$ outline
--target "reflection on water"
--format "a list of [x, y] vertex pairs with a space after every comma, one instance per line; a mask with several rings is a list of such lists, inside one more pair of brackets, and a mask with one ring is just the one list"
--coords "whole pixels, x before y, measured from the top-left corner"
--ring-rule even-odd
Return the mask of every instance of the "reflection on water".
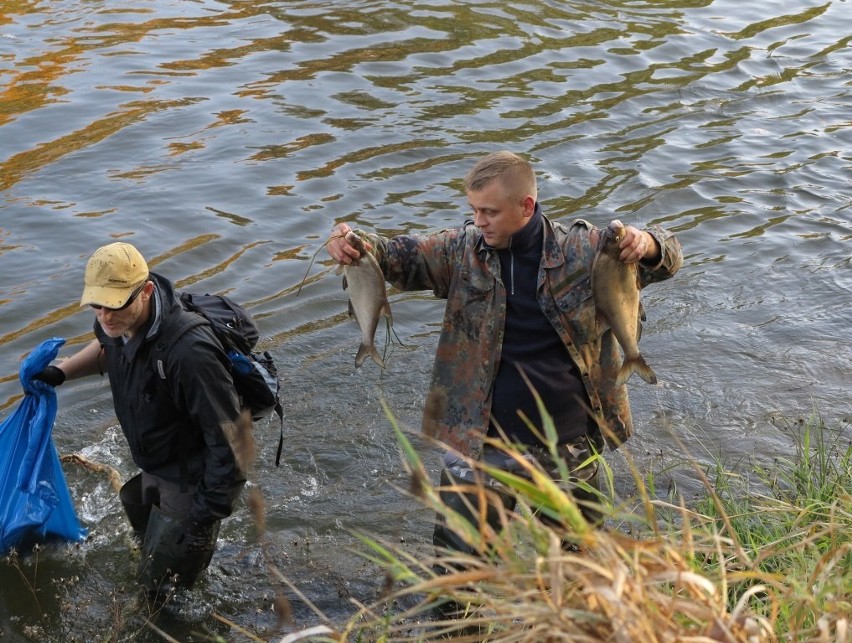
[[[848, 110], [852, 18], [844, 1], [754, 4], [723, 1], [622, 2], [422, 3], [367, 0], [359, 2], [78, 1], [41, 3], [7, 0], [0, 9], [0, 409], [5, 415], [18, 399], [17, 362], [33, 347], [50, 336], [68, 337], [70, 350], [90, 338], [91, 315], [77, 307], [84, 262], [94, 248], [117, 238], [135, 243], [160, 271], [192, 290], [227, 293], [249, 305], [281, 367], [287, 393], [287, 454], [280, 470], [270, 465], [274, 430], [257, 427], [262, 450], [255, 477], [269, 509], [267, 542], [261, 546], [245, 510], [227, 523], [223, 550], [196, 602], [254, 630], [275, 626], [270, 607], [277, 586], [265, 572], [263, 552], [332, 619], [352, 612], [351, 599], [368, 601], [382, 583], [377, 571], [346, 551], [358, 529], [428, 549], [429, 520], [398, 488], [407, 485], [380, 401], [386, 399], [405, 425], [416, 428], [443, 308], [426, 293], [392, 294], [396, 330], [405, 344], [394, 348], [388, 373], [352, 368], [358, 333], [345, 313], [345, 297], [320, 246], [336, 221], [391, 234], [457, 225], [467, 212], [460, 180], [475, 158], [502, 147], [529, 154], [538, 171], [540, 200], [551, 217], [664, 224], [679, 233], [687, 261], [677, 278], [646, 291], [649, 318], [642, 344], [661, 380], [660, 386], [631, 385], [638, 435], [628, 446], [646, 467], [671, 450], [674, 430], [696, 457], [772, 457], [789, 449], [790, 428], [775, 419], [821, 412], [828, 421], [849, 417], [852, 210], [848, 190], [852, 130]], [[126, 529], [114, 497], [91, 474], [68, 472], [93, 540], [70, 552], [48, 552], [0, 570], [4, 597], [0, 625], [12, 638], [32, 627], [38, 640], [74, 640], [97, 630], [136, 632]], [[116, 430], [104, 381], [63, 385], [55, 439], [61, 452], [90, 449], [127, 477], [134, 471]], [[290, 593], [297, 625], [319, 622], [311, 607]], [[675, 482], [689, 494], [695, 485], [687, 475]]]

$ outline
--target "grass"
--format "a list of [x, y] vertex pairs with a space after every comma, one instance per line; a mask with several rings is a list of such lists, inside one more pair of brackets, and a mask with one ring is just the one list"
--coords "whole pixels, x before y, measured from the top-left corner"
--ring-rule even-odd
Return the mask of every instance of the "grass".
[[[383, 595], [368, 603], [356, 603], [358, 612], [345, 623], [333, 624], [269, 561], [270, 581], [279, 588], [275, 601], [280, 627], [291, 619], [284, 588], [316, 612], [320, 624], [273, 639], [278, 643], [302, 641], [395, 642], [437, 640], [515, 642], [729, 642], [758, 643], [779, 641], [848, 643], [852, 605], [852, 453], [848, 421], [833, 431], [817, 417], [791, 425], [795, 447], [789, 456], [742, 472], [730, 471], [718, 462], [709, 467], [690, 461], [694, 476], [704, 482], [705, 496], [689, 505], [678, 496], [658, 497], [653, 473], [640, 472], [626, 455], [637, 490], [635, 498], [613, 507], [614, 477], [605, 460], [594, 454], [606, 492], [599, 496], [599, 510], [607, 517], [603, 528], [594, 528], [585, 521], [573, 497], [511, 447], [504, 450], [527, 467], [523, 477], [472, 464], [498, 480], [518, 500], [514, 511], [507, 510], [490, 487], [464, 488], [487, 498], [498, 510], [503, 529], [471, 524], [444, 506], [414, 447], [389, 414], [410, 476], [411, 492], [426, 510], [441, 515], [476, 553], [471, 557], [449, 552], [417, 557], [399, 543], [388, 543], [368, 534], [360, 535], [364, 556], [386, 571]], [[246, 471], [252, 471], [255, 451], [249, 424], [232, 436], [237, 456]], [[258, 488], [247, 495], [262, 546], [265, 542], [265, 503]], [[462, 618], [428, 619], [428, 611], [453, 600]], [[214, 613], [239, 638], [259, 642], [265, 639]], [[113, 599], [115, 628], [127, 621], [127, 606], [118, 595]], [[150, 613], [142, 624], [168, 642], [175, 639], [157, 628]], [[13, 554], [5, 561], [19, 571], [37, 602], [35, 592]], [[554, 450], [555, 428], [546, 422], [543, 436]], [[200, 633], [197, 640], [221, 641], [223, 637]], [[456, 569], [452, 574], [437, 574], [436, 567]], [[59, 594], [74, 594], [71, 581]]]
[[771, 468], [756, 468], [753, 481], [722, 471], [717, 472], [713, 493], [696, 507], [702, 531], [713, 531], [737, 544], [740, 558], [728, 560], [718, 556], [708, 556], [703, 565], [710, 569], [725, 569], [730, 576], [745, 579], [739, 587], [746, 587], [750, 576], [772, 588], [754, 608], [772, 619], [775, 632], [788, 638], [810, 637], [820, 640], [831, 640], [832, 625], [839, 626], [836, 640], [840, 640], [852, 611], [852, 448], [848, 443], [845, 448], [839, 438], [831, 440], [829, 431], [818, 419], [802, 426], [795, 456], [790, 459], [778, 459]]
[[[416, 559], [400, 546], [362, 535], [367, 557], [387, 570], [386, 595], [361, 609], [331, 640], [365, 641], [484, 640], [501, 642], [590, 641], [834, 641], [848, 641], [852, 607], [852, 446], [847, 439], [815, 418], [798, 428], [795, 455], [744, 475], [725, 470], [721, 463], [708, 470], [693, 462], [694, 475], [704, 480], [707, 495], [690, 508], [680, 499], [659, 500], [650, 493], [636, 469], [640, 512], [609, 506], [602, 496], [601, 509], [608, 517], [604, 527], [595, 530], [583, 518], [573, 497], [533, 466], [524, 478], [474, 465], [495, 477], [519, 499], [515, 512], [501, 508], [499, 497], [486, 488], [475, 489], [499, 508], [503, 529], [499, 531], [472, 525], [443, 506], [414, 448], [400, 429], [393, 423], [412, 482], [412, 492], [427, 509], [440, 514], [476, 553], [473, 557], [439, 551], [433, 558]], [[426, 619], [427, 610], [448, 600], [457, 602], [465, 618]], [[459, 570], [445, 575], [433, 572], [435, 564]], [[605, 480], [613, 477], [601, 458]], [[555, 433], [551, 425], [544, 430], [551, 441]], [[522, 460], [518, 452], [508, 447], [506, 452]]]

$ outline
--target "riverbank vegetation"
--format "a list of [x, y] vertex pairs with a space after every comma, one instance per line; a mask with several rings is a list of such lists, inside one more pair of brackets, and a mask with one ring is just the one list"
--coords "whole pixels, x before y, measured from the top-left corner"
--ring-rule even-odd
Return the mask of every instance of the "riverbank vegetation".
[[[402, 431], [395, 427], [411, 476], [412, 492], [429, 511], [440, 512], [478, 555], [417, 559], [400, 546], [364, 536], [368, 556], [387, 571], [386, 594], [376, 603], [363, 606], [333, 641], [419, 641], [451, 637], [458, 641], [738, 641], [830, 641], [838, 643], [850, 640], [852, 597], [852, 454], [848, 421], [833, 431], [817, 418], [793, 427], [797, 448], [790, 456], [744, 471], [729, 471], [720, 463], [711, 469], [692, 461], [692, 472], [705, 483], [706, 496], [688, 506], [682, 499], [653, 497], [647, 477], [631, 466], [638, 491], [634, 502], [611, 506], [612, 475], [602, 457], [598, 463], [611, 488], [601, 496], [601, 507], [608, 516], [603, 529], [593, 529], [584, 519], [572, 497], [536, 468], [528, 467], [528, 480], [486, 469], [520, 499], [515, 512], [500, 511], [505, 528], [499, 533], [476, 529], [443, 507], [416, 452]], [[435, 617], [449, 600], [454, 602], [463, 618]], [[457, 570], [449, 574], [435, 574], [436, 565]], [[548, 439], [555, 435], [552, 426], [546, 428]], [[487, 487], [476, 492], [491, 496]], [[522, 453], [509, 451], [522, 462]]]
[[[488, 486], [472, 489], [496, 504], [504, 527], [499, 531], [475, 528], [445, 508], [414, 446], [391, 418], [411, 480], [410, 492], [428, 513], [441, 513], [477, 555], [435, 556], [412, 552], [408, 544], [384, 542], [370, 534], [361, 534], [360, 553], [387, 573], [382, 595], [374, 600], [353, 598], [356, 613], [344, 623], [327, 618], [274, 564], [276, 555], [265, 539], [265, 503], [257, 486], [246, 495], [275, 594], [276, 634], [249, 631], [252, 627], [213, 612], [212, 621], [192, 623], [193, 641], [249, 640], [282, 643], [332, 641], [351, 643], [395, 643], [436, 640], [514, 642], [712, 643], [772, 643], [777, 642], [852, 643], [852, 426], [847, 419], [829, 427], [817, 418], [793, 422], [787, 427], [793, 445], [788, 456], [761, 463], [747, 457], [734, 468], [718, 461], [708, 466], [684, 456], [681, 465], [691, 478], [702, 481], [704, 492], [686, 502], [675, 489], [661, 495], [659, 468], [632, 466], [628, 444], [623, 450], [635, 491], [618, 494], [606, 459], [595, 456], [603, 482], [598, 509], [607, 516], [601, 529], [588, 525], [572, 496], [530, 463], [523, 478], [472, 465], [497, 478], [519, 500], [514, 511], [500, 509], [499, 499]], [[12, 554], [4, 559], [11, 579], [17, 574], [26, 590], [20, 600], [55, 600], [57, 611], [70, 614], [59, 626], [72, 630], [80, 625], [77, 614], [109, 633], [100, 640], [137, 640], [148, 629], [151, 640], [178, 641], [130, 588], [116, 588], [110, 592], [108, 613], [91, 612], [90, 599], [80, 595], [77, 577], [57, 579], [54, 599], [32, 559], [26, 565]], [[288, 597], [295, 597], [319, 615], [321, 625], [294, 629]], [[52, 636], [39, 623], [22, 622], [23, 631], [34, 640], [86, 640], [71, 631]], [[238, 455], [250, 470], [255, 454], [249, 425], [239, 445]], [[553, 426], [545, 426], [545, 441], [553, 442]], [[519, 450], [506, 451], [526, 463]]]

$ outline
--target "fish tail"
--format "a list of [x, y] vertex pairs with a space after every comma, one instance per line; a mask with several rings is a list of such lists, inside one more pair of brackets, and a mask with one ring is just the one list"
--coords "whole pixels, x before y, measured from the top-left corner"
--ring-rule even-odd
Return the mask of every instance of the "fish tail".
[[386, 368], [385, 364], [378, 351], [376, 347], [374, 346], [370, 354], [371, 357], [376, 364], [382, 369]]
[[362, 343], [359, 347], [356, 357], [355, 362], [356, 367], [360, 367], [369, 355], [373, 360], [380, 368], [385, 369], [385, 365], [375, 345], [369, 345]]
[[638, 355], [637, 357], [625, 360], [620, 369], [615, 383], [620, 386], [625, 384], [634, 372], [638, 373], [643, 380], [650, 384], [657, 384], [657, 378], [652, 368], [646, 362], [642, 356]]

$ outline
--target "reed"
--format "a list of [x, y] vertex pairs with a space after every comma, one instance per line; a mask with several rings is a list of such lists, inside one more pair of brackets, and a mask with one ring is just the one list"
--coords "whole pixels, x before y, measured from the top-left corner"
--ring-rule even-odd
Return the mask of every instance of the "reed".
[[[386, 593], [361, 609], [340, 631], [341, 641], [422, 641], [451, 637], [457, 641], [533, 642], [560, 641], [696, 641], [820, 641], [847, 642], [852, 606], [852, 445], [815, 418], [801, 429], [795, 454], [747, 476], [725, 470], [720, 463], [709, 469], [693, 462], [693, 472], [705, 482], [706, 496], [689, 508], [682, 499], [659, 500], [650, 493], [635, 468], [641, 512], [611, 506], [602, 495], [599, 508], [608, 517], [602, 528], [594, 528], [585, 521], [573, 497], [533, 465], [520, 477], [472, 464], [495, 478], [519, 500], [513, 512], [501, 507], [499, 496], [484, 487], [471, 491], [487, 496], [500, 512], [503, 528], [498, 531], [472, 525], [445, 507], [410, 441], [389, 414], [412, 481], [411, 491], [428, 510], [441, 514], [477, 553], [473, 557], [438, 551], [434, 557], [416, 558], [399, 546], [362, 534], [366, 556], [387, 571]], [[432, 617], [439, 606], [457, 605], [456, 617]], [[546, 422], [545, 437], [553, 447], [555, 432]], [[519, 451], [507, 446], [506, 452], [526, 463]], [[612, 477], [602, 458], [605, 480]], [[439, 568], [453, 568], [453, 573], [436, 573]]]

